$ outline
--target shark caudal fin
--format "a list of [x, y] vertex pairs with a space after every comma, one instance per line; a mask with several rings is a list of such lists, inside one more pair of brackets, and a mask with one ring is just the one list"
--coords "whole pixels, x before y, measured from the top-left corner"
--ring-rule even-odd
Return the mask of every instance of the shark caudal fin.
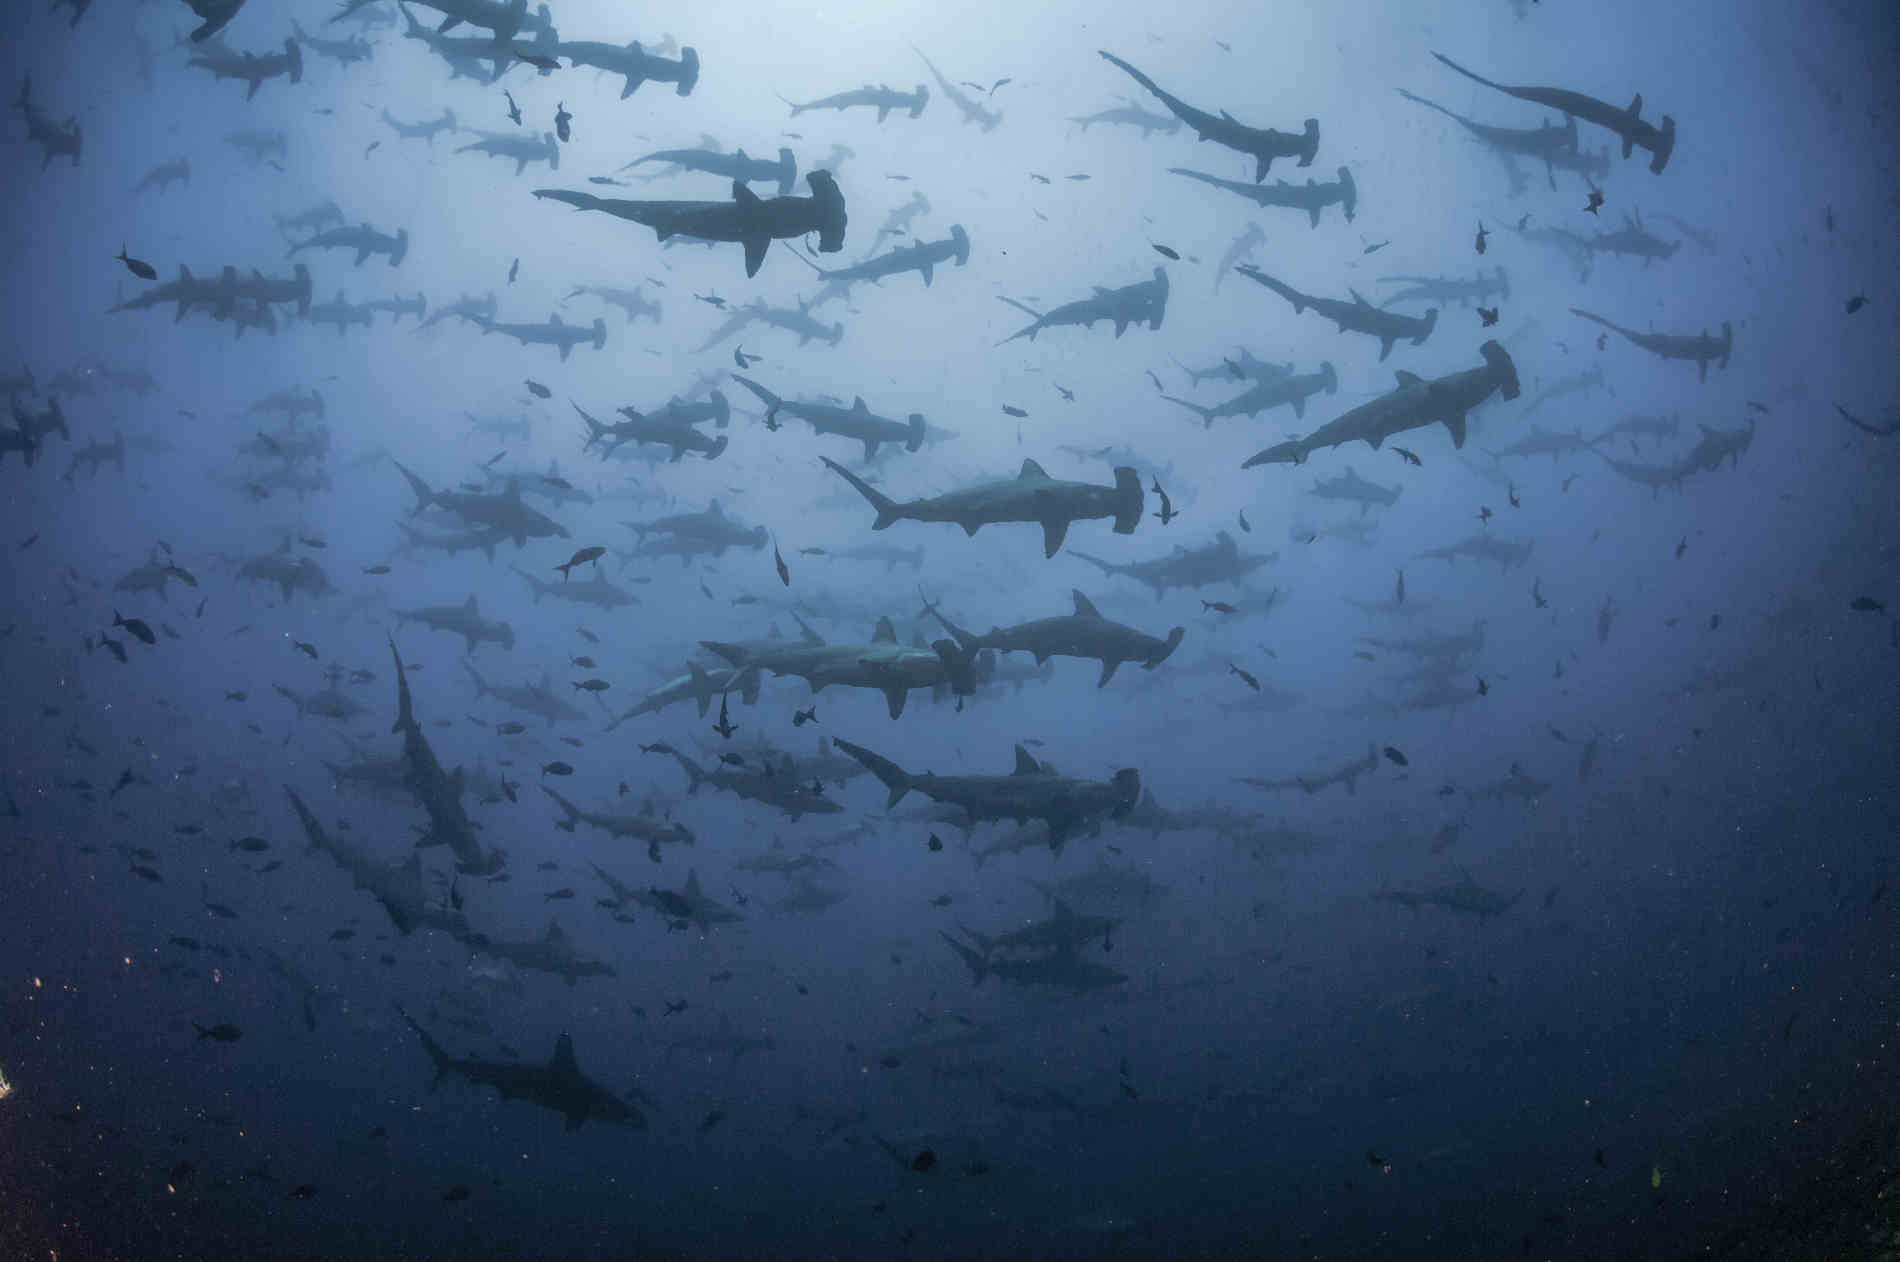
[[452, 1059], [444, 1049], [398, 1004], [396, 1009], [403, 1019], [418, 1036], [433, 1065], [434, 1075], [431, 1085], [432, 1090], [439, 1084], [452, 1068]]
[[980, 985], [987, 973], [987, 965], [984, 956], [977, 951], [947, 934], [940, 931], [940, 935], [949, 944], [972, 973], [973, 985]]
[[732, 378], [745, 387], [765, 404], [767, 409], [765, 418], [768, 422], [774, 420], [783, 404], [784, 400], [755, 381], [739, 373], [731, 373]]
[[834, 738], [834, 746], [857, 760], [875, 775], [889, 790], [887, 809], [898, 804], [911, 788], [912, 779], [908, 773], [894, 763], [864, 748], [841, 738]]
[[417, 500], [411, 511], [411, 516], [418, 514], [433, 502], [434, 494], [423, 480], [400, 463], [392, 461], [407, 480]]
[[571, 833], [575, 831], [575, 825], [581, 813], [580, 808], [546, 785], [542, 785], [544, 793], [554, 800], [563, 813], [564, 819], [556, 823], [557, 828]]
[[1162, 394], [1163, 399], [1186, 408], [1200, 416], [1204, 422], [1204, 427], [1210, 427], [1214, 416], [1215, 409], [1179, 397]]
[[1116, 487], [1115, 492], [1116, 502], [1114, 532], [1129, 535], [1135, 530], [1142, 518], [1144, 506], [1144, 490], [1138, 473], [1130, 466], [1118, 466], [1115, 470]]
[[825, 465], [844, 478], [877, 510], [877, 516], [873, 526], [874, 530], [884, 530], [901, 517], [901, 506], [828, 457], [821, 457]]

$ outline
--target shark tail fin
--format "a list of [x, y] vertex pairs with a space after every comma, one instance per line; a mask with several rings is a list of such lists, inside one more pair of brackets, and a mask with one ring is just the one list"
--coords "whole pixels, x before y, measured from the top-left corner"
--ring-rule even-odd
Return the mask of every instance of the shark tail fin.
[[[823, 458], [825, 465], [844, 478], [877, 510], [877, 516], [873, 526], [873, 530], [883, 530], [899, 519], [901, 512], [900, 506], [841, 465], [827, 458]], [[1137, 478], [1136, 489], [1139, 494], [1139, 483]]]
[[869, 769], [889, 790], [887, 809], [896, 806], [908, 792], [912, 784], [910, 775], [894, 763], [862, 747], [838, 737], [834, 745]]
[[398, 1004], [396, 1009], [403, 1019], [418, 1036], [431, 1059], [434, 1070], [434, 1075], [431, 1085], [432, 1090], [439, 1085], [451, 1068], [451, 1056]]
[[1188, 409], [1202, 417], [1205, 426], [1211, 427], [1214, 409], [1179, 397], [1164, 394], [1160, 397]]
[[766, 421], [774, 420], [783, 404], [784, 400], [755, 381], [741, 374], [733, 373], [732, 377], [757, 397], [766, 407]]
[[986, 961], [982, 954], [947, 934], [940, 931], [940, 935], [955, 951], [972, 973], [973, 985], [980, 985], [987, 973]]
[[1139, 475], [1131, 466], [1120, 466], [1115, 469], [1116, 489], [1116, 505], [1114, 532], [1129, 535], [1136, 529], [1142, 517], [1144, 506], [1144, 492]]
[[411, 510], [412, 516], [420, 512], [432, 502], [434, 494], [423, 480], [400, 463], [392, 461], [405, 477], [417, 499], [415, 506]]

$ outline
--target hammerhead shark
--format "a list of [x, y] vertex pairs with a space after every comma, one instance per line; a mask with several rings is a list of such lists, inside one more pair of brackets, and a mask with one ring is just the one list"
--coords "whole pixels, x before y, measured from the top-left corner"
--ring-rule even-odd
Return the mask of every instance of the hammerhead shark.
[[772, 239], [796, 238], [815, 232], [819, 235], [819, 253], [836, 253], [842, 251], [847, 221], [845, 200], [832, 173], [821, 169], [806, 174], [813, 196], [806, 198], [784, 197], [762, 200], [740, 181], [733, 184], [733, 200], [728, 203], [695, 201], [645, 201], [601, 198], [585, 193], [551, 189], [535, 190], [535, 197], [558, 201], [580, 210], [598, 210], [654, 228], [662, 242], [677, 234], [706, 240], [743, 243], [747, 277], [756, 276]]
[[1650, 170], [1658, 174], [1664, 169], [1673, 151], [1676, 137], [1676, 125], [1673, 116], [1664, 115], [1661, 128], [1641, 120], [1642, 94], [1636, 94], [1627, 110], [1621, 110], [1601, 100], [1570, 90], [1529, 86], [1508, 86], [1485, 78], [1463, 67], [1441, 54], [1433, 52], [1435, 58], [1461, 75], [1517, 98], [1558, 110], [1604, 127], [1616, 133], [1622, 139], [1622, 156], [1627, 159], [1638, 144], [1651, 153]]
[[24, 79], [20, 93], [13, 106], [24, 116], [28, 131], [29, 139], [43, 146], [43, 171], [55, 156], [70, 156], [75, 167], [79, 164], [82, 142], [82, 137], [76, 118], [67, 120], [64, 124], [55, 124], [40, 112], [30, 97], [30, 76]]
[[1015, 769], [1010, 775], [943, 775], [911, 772], [861, 746], [837, 738], [836, 747], [865, 765], [889, 789], [887, 807], [895, 807], [912, 789], [934, 800], [962, 808], [971, 821], [1042, 819], [1048, 826], [1051, 847], [1057, 849], [1084, 826], [1105, 815], [1120, 819], [1134, 809], [1140, 798], [1140, 774], [1133, 768], [1119, 769], [1108, 782], [1063, 777], [1033, 758], [1021, 744], [1015, 747]]
[[1329, 394], [1337, 394], [1338, 380], [1333, 365], [1327, 360], [1315, 373], [1301, 374], [1288, 373], [1257, 382], [1237, 396], [1211, 407], [1164, 393], [1163, 398], [1182, 406], [1202, 417], [1205, 426], [1211, 427], [1212, 421], [1224, 417], [1245, 415], [1251, 417], [1266, 409], [1281, 405], [1291, 406], [1297, 418], [1303, 419], [1307, 398], [1323, 390]]
[[1525, 156], [1544, 161], [1547, 171], [1547, 180], [1551, 188], [1555, 189], [1553, 164], [1558, 153], [1574, 153], [1578, 148], [1575, 118], [1567, 114], [1563, 125], [1544, 123], [1533, 129], [1517, 129], [1482, 124], [1430, 100], [1400, 88], [1400, 96], [1451, 118], [1492, 149], [1503, 159], [1512, 175], [1514, 189], [1521, 187], [1521, 175], [1510, 160], [1514, 156]]
[[876, 282], [886, 277], [912, 271], [919, 272], [926, 287], [931, 286], [936, 265], [952, 261], [959, 267], [966, 265], [970, 254], [970, 239], [961, 224], [952, 224], [948, 238], [932, 242], [915, 241], [911, 245], [897, 247], [885, 253], [844, 268], [827, 269], [806, 258], [823, 280], [847, 293], [850, 285], [860, 281]]
[[1625, 328], [1595, 314], [1573, 307], [1572, 313], [1616, 332], [1631, 343], [1664, 359], [1693, 361], [1698, 365], [1698, 382], [1706, 382], [1708, 364], [1716, 360], [1724, 370], [1728, 367], [1732, 345], [1732, 325], [1727, 321], [1722, 322], [1723, 336], [1719, 341], [1704, 331], [1698, 335], [1643, 333]]
[[516, 135], [505, 133], [482, 133], [481, 139], [459, 148], [456, 152], [461, 153], [474, 151], [515, 161], [517, 165], [516, 174], [520, 175], [530, 161], [546, 161], [552, 170], [559, 170], [560, 162], [559, 147], [552, 132], [544, 132], [538, 139], [531, 135]]
[[916, 452], [924, 442], [925, 418], [921, 413], [911, 413], [906, 422], [878, 416], [870, 412], [862, 397], [858, 395], [850, 408], [814, 402], [787, 401], [750, 378], [734, 372], [732, 377], [767, 405], [766, 424], [773, 425], [781, 412], [808, 422], [816, 433], [837, 435], [863, 442], [866, 463], [873, 460], [882, 442], [902, 443], [909, 452]]
[[385, 235], [365, 223], [355, 227], [343, 227], [320, 232], [292, 245], [286, 253], [292, 256], [308, 248], [330, 249], [337, 248], [356, 251], [355, 265], [359, 266], [373, 253], [385, 254], [391, 267], [399, 266], [406, 255], [409, 240], [407, 230], [402, 228], [395, 236]]
[[776, 161], [749, 158], [742, 147], [729, 155], [708, 149], [678, 149], [655, 151], [624, 164], [619, 170], [624, 171], [654, 161], [668, 162], [676, 169], [699, 171], [722, 176], [736, 182], [777, 181], [780, 196], [790, 195], [796, 179], [796, 159], [791, 149], [781, 146]]
[[620, 97], [623, 101], [647, 81], [674, 83], [678, 97], [690, 96], [696, 85], [700, 70], [700, 60], [695, 48], [688, 46], [680, 48], [678, 60], [669, 60], [657, 54], [646, 52], [638, 40], [622, 46], [593, 41], [561, 41], [542, 51], [550, 55], [567, 58], [574, 67], [586, 66], [625, 77]]
[[445, 107], [442, 114], [437, 119], [418, 123], [405, 123], [391, 115], [386, 108], [382, 111], [382, 121], [394, 130], [403, 139], [423, 139], [431, 145], [436, 134], [446, 131], [452, 133], [459, 129], [454, 110]]
[[826, 466], [849, 482], [878, 511], [872, 530], [882, 530], [899, 520], [957, 523], [972, 537], [983, 525], [1016, 522], [1040, 522], [1045, 534], [1045, 558], [1053, 557], [1060, 549], [1072, 521], [1113, 517], [1115, 533], [1132, 534], [1143, 516], [1144, 492], [1139, 475], [1132, 467], [1120, 466], [1114, 470], [1116, 483], [1113, 487], [1051, 479], [1035, 460], [1025, 459], [1017, 478], [983, 484], [900, 505], [830, 458], [822, 458]]
[[781, 97], [790, 108], [792, 118], [808, 110], [829, 109], [843, 110], [859, 106], [874, 107], [877, 111], [877, 122], [882, 123], [893, 109], [905, 110], [912, 119], [920, 117], [928, 102], [929, 96], [927, 86], [919, 83], [913, 92], [907, 94], [892, 89], [887, 85], [867, 86], [802, 103], [793, 102]]
[[985, 132], [992, 130], [1002, 121], [1001, 113], [987, 109], [946, 79], [923, 52], [912, 45], [913, 49], [924, 63], [938, 83], [945, 97], [960, 110], [965, 122], [975, 123]]
[[578, 1066], [571, 1037], [564, 1032], [559, 1036], [553, 1055], [546, 1065], [452, 1056], [399, 1006], [397, 1011], [420, 1039], [436, 1070], [432, 1088], [451, 1072], [462, 1076], [478, 1086], [493, 1086], [503, 1099], [521, 1099], [563, 1115], [567, 1131], [579, 1130], [589, 1119], [634, 1129], [644, 1129], [647, 1121], [638, 1110], [584, 1074]]
[[273, 77], [286, 76], [293, 85], [301, 82], [303, 63], [300, 46], [294, 38], [285, 38], [283, 54], [238, 53], [220, 46], [192, 55], [187, 66], [209, 69], [216, 79], [233, 78], [248, 83], [246, 101], [253, 100], [262, 82]]
[[1121, 98], [1125, 103], [1120, 106], [1108, 108], [1089, 115], [1069, 117], [1068, 121], [1077, 125], [1085, 133], [1092, 124], [1122, 125], [1139, 128], [1144, 140], [1154, 133], [1173, 135], [1183, 125], [1178, 118], [1151, 113]]
[[1095, 285], [1094, 296], [1058, 306], [1046, 313], [1039, 313], [1025, 304], [1005, 297], [999, 300], [1034, 317], [1034, 322], [1004, 339], [999, 345], [1025, 337], [1034, 341], [1037, 334], [1047, 328], [1071, 325], [1087, 328], [1097, 321], [1112, 321], [1118, 339], [1130, 324], [1146, 321], [1150, 330], [1158, 330], [1163, 323], [1170, 284], [1164, 267], [1155, 266], [1152, 279], [1113, 289]]
[[1340, 166], [1336, 183], [1322, 184], [1308, 178], [1303, 187], [1278, 180], [1271, 186], [1230, 181], [1189, 169], [1173, 167], [1169, 171], [1234, 193], [1262, 207], [1276, 206], [1304, 210], [1309, 214], [1311, 226], [1317, 228], [1324, 206], [1339, 204], [1348, 223], [1354, 221], [1357, 196], [1356, 185], [1348, 168]]
[[565, 362], [574, 346], [591, 342], [596, 350], [603, 350], [606, 337], [605, 321], [597, 317], [591, 326], [569, 326], [564, 324], [558, 312], [554, 312], [545, 324], [515, 323], [497, 322], [491, 319], [479, 321], [485, 333], [501, 333], [516, 338], [520, 344], [544, 344], [557, 346], [561, 360]]
[[1277, 559], [1277, 554], [1243, 555], [1231, 534], [1223, 530], [1208, 544], [1195, 548], [1176, 546], [1169, 555], [1149, 560], [1124, 564], [1111, 563], [1079, 551], [1072, 554], [1095, 565], [1107, 574], [1128, 576], [1149, 586], [1155, 591], [1157, 601], [1163, 598], [1168, 590], [1175, 587], [1198, 588], [1206, 584], [1237, 583], [1254, 570]]
[[1032, 653], [1039, 665], [1056, 655], [1098, 660], [1102, 666], [1097, 688], [1106, 686], [1124, 661], [1138, 661], [1145, 670], [1155, 670], [1176, 650], [1184, 635], [1184, 628], [1176, 625], [1164, 640], [1104, 618], [1086, 594], [1072, 589], [1073, 614], [1030, 621], [1006, 628], [993, 627], [987, 634], [975, 635], [952, 623], [931, 605], [930, 610], [968, 655], [988, 648], [1003, 652], [1020, 651]]
[[1358, 406], [1304, 438], [1283, 442], [1250, 456], [1241, 467], [1250, 468], [1269, 463], [1302, 463], [1315, 451], [1362, 439], [1377, 451], [1385, 440], [1403, 432], [1437, 423], [1445, 425], [1459, 449], [1465, 442], [1467, 413], [1498, 391], [1508, 400], [1518, 397], [1520, 389], [1514, 362], [1499, 343], [1492, 339], [1479, 348], [1485, 364], [1429, 381], [1401, 369], [1397, 374], [1398, 385], [1394, 390]]
[[1244, 125], [1224, 110], [1217, 116], [1199, 110], [1160, 89], [1151, 79], [1128, 63], [1105, 51], [1100, 51], [1101, 56], [1122, 69], [1165, 104], [1180, 119], [1195, 131], [1199, 140], [1210, 140], [1256, 159], [1256, 184], [1265, 179], [1275, 158], [1296, 157], [1300, 167], [1310, 166], [1316, 156], [1319, 142], [1318, 119], [1307, 118], [1301, 134], [1283, 133], [1270, 128], [1263, 129]]
[[1423, 345], [1435, 327], [1438, 308], [1430, 308], [1423, 317], [1411, 317], [1373, 306], [1353, 288], [1351, 301], [1318, 297], [1303, 293], [1267, 275], [1250, 265], [1241, 265], [1234, 270], [1280, 295], [1292, 304], [1297, 315], [1310, 307], [1326, 318], [1334, 320], [1339, 330], [1364, 333], [1377, 338], [1381, 343], [1380, 362], [1385, 360], [1397, 340], [1407, 338], [1414, 346]]

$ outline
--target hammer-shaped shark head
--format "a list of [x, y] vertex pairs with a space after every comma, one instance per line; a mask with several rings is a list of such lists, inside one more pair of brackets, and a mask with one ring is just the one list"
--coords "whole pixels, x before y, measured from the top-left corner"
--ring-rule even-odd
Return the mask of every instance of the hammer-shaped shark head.
[[819, 253], [834, 253], [842, 251], [847, 221], [845, 202], [834, 175], [828, 171], [821, 169], [807, 173], [807, 181], [811, 188], [821, 217], [819, 232]]

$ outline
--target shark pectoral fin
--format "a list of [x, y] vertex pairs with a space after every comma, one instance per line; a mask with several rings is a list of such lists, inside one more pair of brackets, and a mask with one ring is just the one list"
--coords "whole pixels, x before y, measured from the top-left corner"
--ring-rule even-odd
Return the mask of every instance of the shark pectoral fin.
[[890, 717], [894, 720], [900, 718], [907, 702], [908, 690], [901, 686], [893, 685], [882, 690], [886, 698]]
[[1101, 673], [1098, 679], [1098, 688], [1104, 687], [1113, 678], [1121, 663], [1120, 659], [1112, 658], [1103, 659]]
[[934, 269], [932, 264], [926, 262], [920, 266], [920, 273], [926, 287], [930, 287], [932, 283]]
[[1380, 363], [1386, 359], [1394, 345], [1394, 339], [1388, 337], [1381, 339], [1381, 351], [1379, 357]]
[[1060, 550], [1070, 524], [1067, 519], [1049, 519], [1042, 522], [1045, 535], [1045, 558], [1053, 557]]
[[565, 363], [568, 359], [571, 351], [571, 344], [564, 342], [558, 346], [560, 360]]
[[1115, 337], [1119, 338], [1124, 334], [1129, 322], [1125, 319], [1121, 318], [1117, 318], [1115, 322]]
[[748, 277], [756, 276], [770, 243], [770, 237], [761, 235], [748, 237], [743, 241], [746, 273]]

